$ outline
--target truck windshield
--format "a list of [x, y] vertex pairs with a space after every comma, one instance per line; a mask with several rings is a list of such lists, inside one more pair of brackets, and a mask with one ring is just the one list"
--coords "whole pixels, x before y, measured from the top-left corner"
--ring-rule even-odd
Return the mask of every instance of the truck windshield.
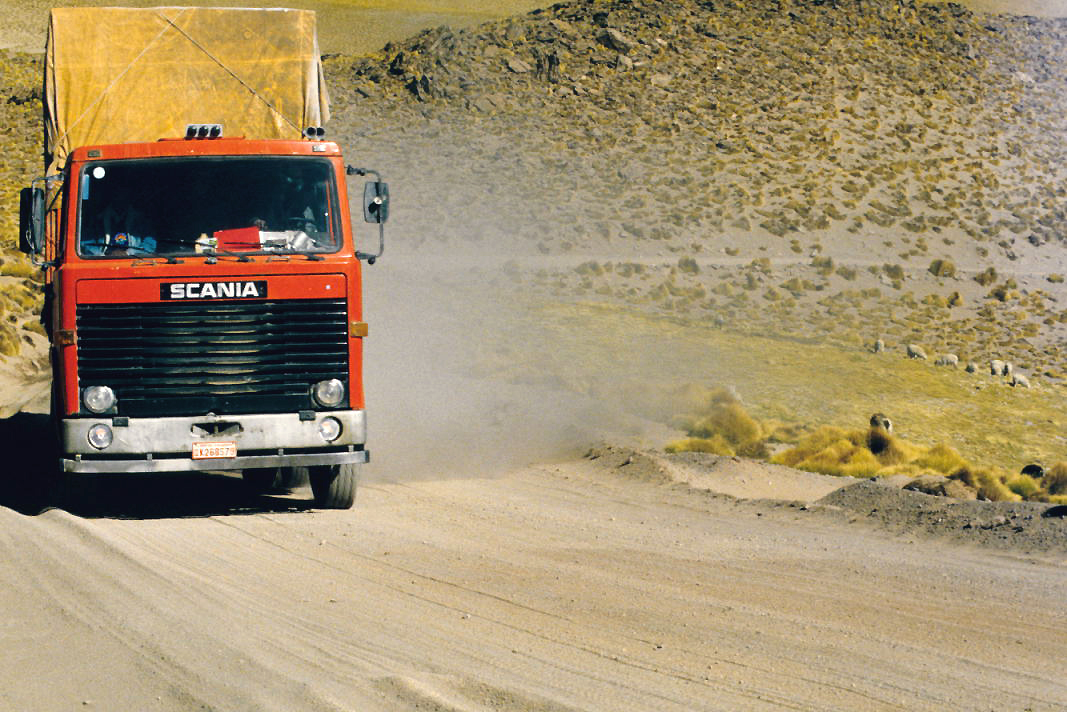
[[80, 183], [78, 254], [89, 257], [176, 256], [196, 254], [333, 252], [341, 247], [332, 166], [327, 160], [298, 157], [238, 157], [195, 159], [146, 159], [89, 163], [84, 167]]

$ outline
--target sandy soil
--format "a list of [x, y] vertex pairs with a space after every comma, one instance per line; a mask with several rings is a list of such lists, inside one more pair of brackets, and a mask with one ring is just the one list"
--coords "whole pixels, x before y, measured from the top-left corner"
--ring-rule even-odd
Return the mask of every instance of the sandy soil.
[[652, 471], [603, 456], [521, 468], [495, 477], [365, 485], [355, 513], [309, 512], [300, 496], [245, 500], [231, 480], [186, 481], [178, 497], [144, 481], [108, 486], [106, 507], [76, 517], [56, 509], [31, 518], [0, 508], [1, 603], [5, 612], [0, 651], [0, 708], [15, 710], [104, 709], [215, 710], [855, 710], [1061, 710], [1067, 703], [1061, 663], [1067, 637], [1061, 589], [1067, 581], [1062, 561], [1001, 555], [952, 544], [886, 537], [806, 509], [739, 501], [666, 482]]

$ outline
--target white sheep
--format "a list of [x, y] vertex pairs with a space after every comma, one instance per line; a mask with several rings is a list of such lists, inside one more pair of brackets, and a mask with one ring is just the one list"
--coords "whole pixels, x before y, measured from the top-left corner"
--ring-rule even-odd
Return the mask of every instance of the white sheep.
[[906, 351], [908, 358], [926, 360], [927, 356], [923, 348], [920, 346], [913, 344], [907, 344]]
[[1028, 378], [1024, 374], [1018, 373], [1012, 373], [1010, 384], [1014, 387], [1030, 388], [1030, 384]]
[[989, 363], [990, 371], [991, 375], [998, 376], [1002, 375], [1002, 372], [1004, 368], [1004, 362], [998, 359], [992, 359]]
[[958, 367], [959, 359], [957, 355], [953, 354], [945, 354], [938, 357], [935, 362], [935, 365], [942, 366], [950, 366], [954, 368]]

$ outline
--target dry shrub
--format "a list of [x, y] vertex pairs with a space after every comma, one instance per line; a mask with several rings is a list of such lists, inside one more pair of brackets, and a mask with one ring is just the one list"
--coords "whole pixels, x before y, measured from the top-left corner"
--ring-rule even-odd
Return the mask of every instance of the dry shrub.
[[808, 436], [800, 440], [795, 447], [780, 453], [771, 460], [775, 463], [795, 467], [801, 462], [809, 458], [816, 453], [841, 440], [847, 440], [847, 433], [842, 429], [831, 426], [822, 426]]
[[764, 429], [759, 422], [750, 416], [734, 393], [725, 388], [719, 387], [710, 389], [701, 386], [687, 385], [679, 389], [677, 402], [686, 402], [688, 413], [671, 419], [672, 425], [686, 431], [689, 438], [673, 442], [670, 446], [673, 452], [690, 449], [721, 454], [739, 454], [749, 457], [766, 458], [768, 454], [765, 443]]
[[765, 460], [770, 457], [770, 451], [767, 446], [766, 441], [762, 439], [755, 440], [741, 444], [737, 447], [736, 454], [746, 458]]
[[925, 449], [891, 434], [881, 427], [873, 427], [868, 430], [847, 430], [831, 427], [823, 427], [798, 441], [796, 446], [775, 456], [772, 462], [824, 474], [866, 477], [905, 474], [916, 476], [933, 471], [946, 474], [964, 468], [967, 464], [957, 452], [944, 444]]
[[5, 259], [0, 266], [0, 275], [24, 278], [40, 277], [39, 268], [30, 263], [27, 259], [18, 256], [16, 259]]
[[866, 447], [877, 459], [884, 466], [898, 465], [911, 462], [918, 457], [920, 450], [914, 445], [892, 435], [880, 427], [872, 427], [867, 433], [865, 440]]
[[771, 461], [807, 471], [840, 476], [871, 477], [884, 466], [866, 446], [864, 431], [849, 431], [825, 425], [800, 441], [795, 447], [778, 454]]
[[665, 446], [666, 452], [671, 453], [686, 452], [684, 451], [711, 453], [717, 455], [732, 456], [736, 454], [728, 442], [720, 435], [716, 434], [710, 438], [699, 438], [695, 437], [685, 438], [673, 441]]
[[993, 501], [1018, 501], [1022, 498], [1006, 486], [1003, 473], [988, 468], [974, 469], [967, 466], [949, 476], [953, 479], [957, 479], [978, 492], [978, 499]]
[[953, 448], [945, 444], [939, 444], [932, 447], [914, 460], [913, 464], [927, 471], [931, 470], [947, 476], [969, 466], [960, 453]]
[[956, 272], [956, 267], [951, 260], [943, 259], [934, 259], [929, 268], [929, 272], [935, 276], [941, 278], [950, 278], [955, 276]]
[[1041, 486], [1039, 482], [1030, 475], [1018, 474], [1007, 480], [1005, 484], [1010, 490], [1024, 499], [1030, 501], [1039, 501], [1047, 498], [1048, 494]]
[[684, 273], [693, 274], [698, 274], [700, 270], [699, 266], [694, 258], [690, 257], [681, 257], [678, 262], [678, 269]]
[[893, 280], [902, 281], [904, 278], [904, 269], [898, 264], [893, 264], [885, 263], [882, 268], [886, 275]]
[[12, 356], [17, 355], [20, 351], [21, 345], [18, 337], [11, 326], [5, 324], [0, 326], [0, 356]]
[[997, 273], [994, 267], [990, 266], [984, 271], [974, 276], [974, 281], [975, 281], [982, 286], [988, 286], [996, 281], [997, 277]]
[[1067, 460], [1054, 465], [1047, 470], [1041, 482], [1041, 486], [1051, 495], [1056, 496], [1067, 495]]
[[883, 466], [878, 460], [866, 447], [859, 445], [847, 438], [843, 438], [812, 454], [795, 465], [798, 469], [840, 476], [871, 477]]
[[710, 437], [715, 434], [721, 434], [728, 442], [738, 445], [749, 443], [762, 437], [762, 430], [757, 421], [751, 417], [739, 403], [722, 403], [714, 406], [707, 415], [698, 421], [691, 435], [698, 437]]

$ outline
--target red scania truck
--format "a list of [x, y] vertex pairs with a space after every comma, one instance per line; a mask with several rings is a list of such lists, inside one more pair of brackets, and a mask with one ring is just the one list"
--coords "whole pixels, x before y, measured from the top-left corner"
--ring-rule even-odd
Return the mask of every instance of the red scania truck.
[[[388, 190], [376, 172], [345, 166], [339, 146], [322, 138], [328, 105], [311, 11], [168, 7], [54, 9], [50, 18], [45, 75], [45, 175], [22, 192], [21, 246], [46, 268], [45, 324], [52, 340], [53, 418], [57, 433], [61, 480], [118, 473], [222, 471], [265, 485], [310, 480], [317, 507], [348, 508], [354, 501], [357, 465], [368, 461], [362, 375], [362, 340], [368, 334], [361, 303], [361, 259], [373, 263], [382, 251], [382, 224], [388, 216]], [[346, 175], [374, 175], [363, 187], [363, 219], [379, 226], [375, 253], [358, 252], [351, 229]]]

